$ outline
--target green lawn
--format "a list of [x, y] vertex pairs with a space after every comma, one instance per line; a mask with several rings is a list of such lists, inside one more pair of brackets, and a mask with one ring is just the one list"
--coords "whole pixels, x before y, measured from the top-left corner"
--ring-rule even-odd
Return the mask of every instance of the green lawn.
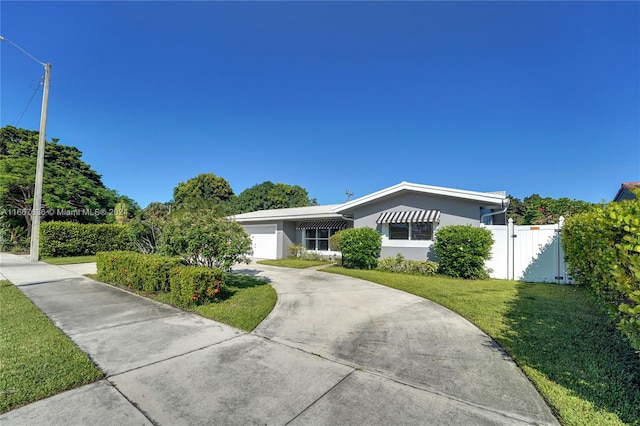
[[284, 267], [290, 268], [303, 269], [316, 266], [329, 265], [336, 262], [330, 261], [316, 261], [306, 260], [295, 258], [282, 258], [284, 259], [268, 260], [261, 260], [256, 263], [260, 264]]
[[4, 412], [69, 389], [101, 379], [104, 375], [76, 345], [44, 316], [38, 308], [16, 287], [8, 281], [0, 281], [0, 412]]
[[322, 270], [347, 275], [378, 283], [429, 299], [458, 313], [482, 329], [506, 350], [534, 384], [552, 408], [563, 425], [640, 425], [640, 358], [600, 311], [595, 306], [588, 293], [581, 288], [551, 284], [537, 284], [500, 280], [487, 280], [469, 281], [438, 276], [426, 277], [329, 267]]
[[89, 256], [80, 256], [68, 257], [46, 258], [42, 258], [41, 260], [47, 263], [54, 265], [64, 265], [75, 264], [88, 263], [92, 263], [96, 262], [96, 258], [94, 254]]
[[[226, 285], [230, 296], [219, 302], [194, 307], [186, 310], [198, 313], [203, 316], [235, 327], [248, 332], [252, 331], [271, 311], [275, 305], [277, 298], [275, 290], [265, 281], [255, 278], [238, 274], [226, 274]], [[169, 293], [153, 294], [138, 292], [139, 294], [165, 304], [171, 304], [171, 297]], [[86, 275], [97, 281], [97, 275]]]

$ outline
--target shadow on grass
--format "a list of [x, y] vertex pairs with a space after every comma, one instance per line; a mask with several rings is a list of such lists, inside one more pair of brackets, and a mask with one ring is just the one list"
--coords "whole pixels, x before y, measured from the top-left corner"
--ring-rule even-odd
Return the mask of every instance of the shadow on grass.
[[257, 277], [250, 274], [246, 274], [247, 269], [239, 272], [230, 273], [226, 275], [226, 287], [220, 300], [221, 301], [227, 300], [234, 296], [240, 290], [264, 286], [269, 284], [271, 280], [265, 277]]
[[[517, 296], [510, 305], [506, 316], [510, 330], [501, 342], [519, 364], [531, 367], [572, 394], [592, 403], [596, 409], [616, 414], [623, 422], [634, 425], [640, 424], [640, 358], [598, 309], [584, 289], [573, 286], [563, 286], [551, 284], [535, 284], [521, 283], [518, 288]], [[555, 407], [562, 417], [562, 407]]]
[[247, 273], [247, 270], [243, 270], [235, 273], [231, 273], [226, 275], [226, 285], [239, 288], [247, 288], [265, 285], [270, 283], [271, 281], [268, 277], [256, 277], [257, 270], [256, 273], [252, 274]]

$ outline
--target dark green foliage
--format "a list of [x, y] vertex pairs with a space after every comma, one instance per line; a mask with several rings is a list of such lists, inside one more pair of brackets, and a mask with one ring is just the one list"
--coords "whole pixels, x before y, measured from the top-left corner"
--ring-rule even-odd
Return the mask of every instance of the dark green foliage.
[[378, 259], [381, 251], [381, 236], [379, 232], [371, 228], [366, 227], [364, 228], [354, 228], [346, 229], [340, 232], [341, 236], [340, 243], [342, 255], [342, 265], [348, 268], [363, 269], [372, 269], [376, 268]]
[[143, 254], [127, 251], [114, 251], [110, 252], [101, 252], [96, 254], [96, 261], [99, 280], [111, 283], [134, 290], [152, 293], [163, 292], [168, 292], [170, 288], [169, 281], [172, 273], [181, 263], [180, 259], [175, 258]]
[[341, 245], [342, 231], [339, 231], [329, 237], [329, 246], [330, 250], [335, 251], [341, 251]]
[[604, 306], [609, 315], [628, 338], [635, 349], [640, 351], [640, 199], [633, 199], [596, 208], [589, 212], [569, 218], [564, 225], [562, 242], [570, 272], [578, 284], [589, 287]]
[[423, 275], [427, 276], [436, 274], [438, 267], [438, 263], [433, 261], [423, 260], [425, 261], [408, 260], [401, 254], [397, 254], [396, 257], [388, 257], [379, 260], [377, 269], [384, 272], [402, 273], [416, 275]]
[[234, 214], [262, 210], [297, 207], [316, 205], [316, 199], [309, 199], [307, 190], [297, 185], [292, 186], [282, 183], [275, 184], [269, 181], [266, 181], [245, 190], [237, 197], [232, 201]]
[[[105, 223], [113, 216], [106, 213], [113, 209], [118, 196], [116, 192], [105, 187], [100, 176], [81, 159], [83, 153], [77, 148], [60, 144], [55, 140], [46, 142], [42, 206], [45, 213], [43, 220], [69, 220], [85, 223]], [[38, 141], [38, 132], [7, 126], [0, 129], [0, 206], [5, 210], [12, 220], [30, 232], [31, 226], [31, 218], [29, 214], [17, 214], [16, 211], [29, 211], [33, 205], [34, 187]], [[103, 209], [105, 214], [99, 214]]]
[[162, 232], [168, 216], [171, 210], [171, 206], [167, 203], [154, 202], [149, 204], [146, 208], [138, 213], [135, 218], [128, 222], [131, 232], [132, 238], [135, 242], [137, 250], [146, 254], [156, 253], [159, 248]]
[[129, 250], [134, 248], [134, 242], [131, 237], [130, 231], [127, 225], [107, 224], [82, 224], [70, 222], [45, 222], [41, 224], [40, 249], [42, 257], [65, 257], [70, 256], [93, 255], [100, 251]]
[[592, 208], [595, 204], [579, 200], [572, 200], [565, 197], [557, 199], [553, 199], [549, 197], [544, 198], [537, 194], [532, 194], [531, 196], [525, 197], [523, 201], [510, 195], [508, 196], [510, 203], [506, 213], [508, 217], [513, 219], [515, 225], [532, 225], [553, 224], [557, 223], [560, 216], [567, 218], [575, 214], [585, 212]]
[[184, 207], [188, 208], [199, 207], [206, 205], [227, 202], [232, 198], [233, 192], [228, 182], [224, 178], [215, 176], [212, 172], [207, 174], [201, 174], [185, 182], [181, 182], [174, 188], [173, 195], [176, 207], [180, 208]]
[[164, 227], [162, 235], [161, 253], [170, 256], [180, 256], [187, 264], [205, 266], [210, 268], [219, 267], [226, 271], [230, 270], [232, 265], [239, 262], [249, 262], [248, 256], [252, 248], [251, 238], [245, 233], [243, 228], [237, 222], [219, 218], [215, 212], [206, 211], [185, 211], [169, 219]]
[[171, 275], [170, 283], [172, 304], [182, 307], [188, 307], [194, 305], [201, 305], [220, 300], [223, 296], [225, 292], [224, 280], [226, 276], [220, 268], [211, 269], [204, 267], [180, 267], [175, 269]]
[[204, 304], [219, 300], [224, 294], [224, 286], [225, 274], [219, 269], [211, 269], [203, 267], [182, 266], [180, 259], [176, 258], [122, 251], [115, 252], [101, 252], [96, 255], [98, 278], [102, 281], [132, 290], [150, 293], [171, 293], [171, 302], [180, 307]]
[[459, 225], [441, 227], [436, 233], [436, 241], [434, 245], [434, 250], [439, 259], [438, 272], [449, 276], [468, 279], [484, 279], [489, 277], [485, 267], [485, 261], [490, 258], [490, 252], [493, 242], [492, 233], [488, 229]]

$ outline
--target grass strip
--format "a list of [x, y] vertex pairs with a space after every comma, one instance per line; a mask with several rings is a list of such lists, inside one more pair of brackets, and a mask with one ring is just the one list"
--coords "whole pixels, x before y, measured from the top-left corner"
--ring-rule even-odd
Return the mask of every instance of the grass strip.
[[261, 260], [257, 262], [259, 264], [291, 268], [299, 269], [303, 269], [311, 267], [318, 266], [329, 265], [336, 262], [330, 261], [316, 261], [293, 258], [282, 258], [284, 259], [266, 260]]
[[96, 255], [90, 255], [88, 256], [80, 256], [66, 257], [48, 258], [44, 258], [40, 260], [50, 264], [55, 265], [66, 265], [73, 264], [92, 263], [96, 262]]
[[438, 276], [427, 277], [330, 267], [321, 270], [363, 279], [424, 297], [450, 309], [464, 317], [488, 334], [509, 353], [552, 408], [563, 425], [599, 426], [608, 425], [640, 425], [640, 358], [595, 304], [586, 290], [575, 286], [496, 280], [484, 280], [470, 281]]
[[51, 395], [102, 379], [103, 374], [80, 349], [45, 316], [20, 290], [8, 281], [0, 281], [0, 414]]

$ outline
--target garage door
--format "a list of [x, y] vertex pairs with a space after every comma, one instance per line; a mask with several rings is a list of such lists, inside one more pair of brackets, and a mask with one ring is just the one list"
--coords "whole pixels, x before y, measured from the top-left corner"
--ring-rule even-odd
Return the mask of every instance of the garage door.
[[244, 226], [245, 231], [249, 234], [252, 240], [253, 252], [253, 258], [266, 259], [277, 259], [277, 250], [276, 225], [250, 225], [248, 226]]

